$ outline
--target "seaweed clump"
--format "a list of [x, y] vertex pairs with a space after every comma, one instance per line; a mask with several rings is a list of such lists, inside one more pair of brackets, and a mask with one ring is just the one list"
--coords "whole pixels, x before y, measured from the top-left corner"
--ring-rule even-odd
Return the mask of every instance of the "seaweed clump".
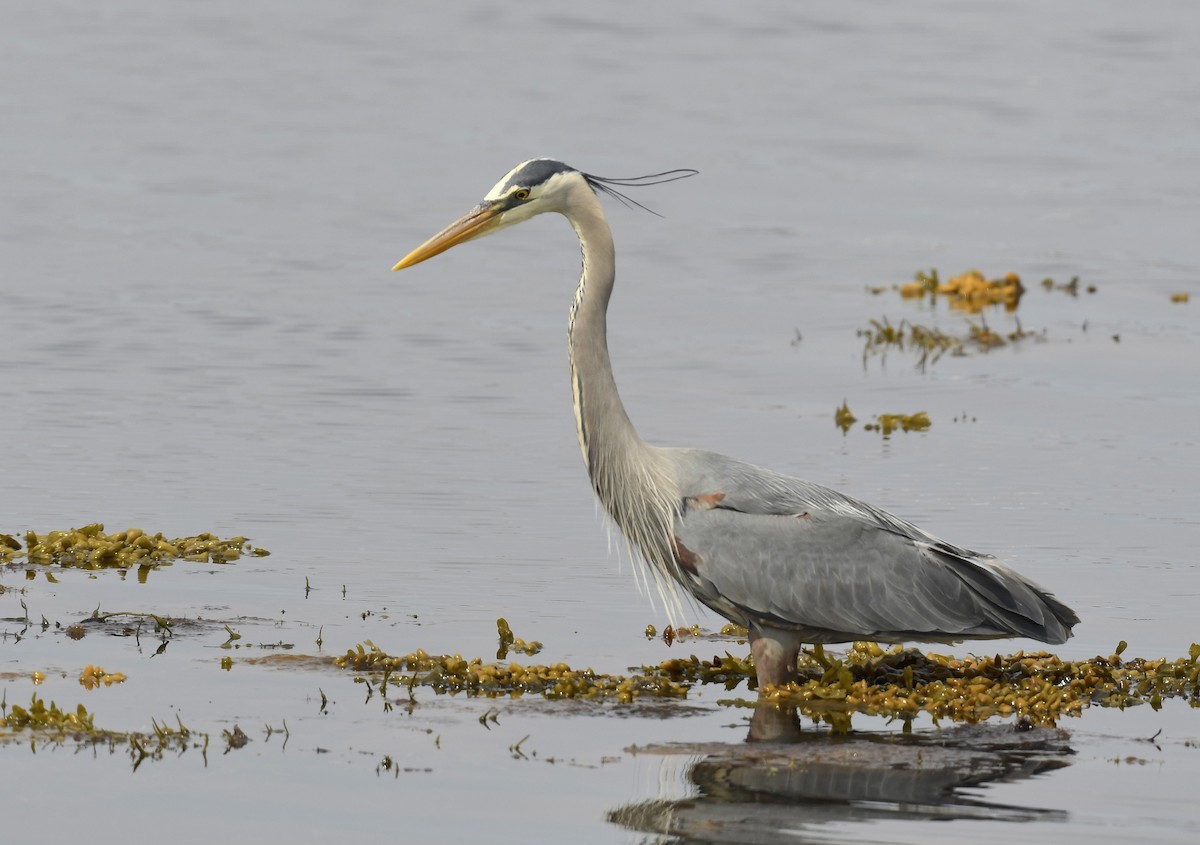
[[81, 673], [79, 679], [80, 685], [89, 690], [98, 688], [100, 685], [111, 686], [115, 683], [119, 684], [127, 680], [127, 676], [123, 673], [119, 672], [108, 673], [102, 667], [88, 664]]
[[899, 287], [900, 296], [907, 299], [921, 299], [927, 296], [935, 303], [939, 295], [945, 297], [951, 309], [977, 315], [990, 306], [1003, 306], [1007, 313], [1016, 312], [1025, 289], [1017, 273], [1009, 272], [1003, 278], [989, 280], [976, 268], [941, 282], [936, 268], [927, 273], [918, 270], [913, 281]]
[[60, 708], [54, 701], [47, 702], [34, 693], [29, 707], [0, 703], [0, 742], [9, 742], [28, 737], [32, 749], [36, 751], [39, 739], [42, 745], [61, 745], [70, 740], [80, 745], [107, 746], [111, 753], [119, 746], [126, 746], [134, 771], [146, 760], [160, 760], [166, 752], [182, 753], [191, 747], [200, 748], [207, 761], [208, 734], [195, 734], [176, 717], [177, 728], [151, 719], [152, 729], [151, 733], [114, 731], [96, 728], [92, 714], [81, 703], [73, 710]]
[[939, 329], [911, 323], [905, 320], [893, 326], [885, 316], [880, 320], [870, 319], [868, 327], [857, 331], [858, 336], [864, 338], [863, 358], [864, 366], [871, 355], [878, 354], [885, 358], [889, 348], [903, 350], [907, 348], [916, 352], [918, 356], [917, 367], [923, 370], [929, 364], [935, 363], [947, 352], [958, 355], [966, 354], [966, 340], [944, 333]]
[[46, 735], [62, 737], [79, 733], [91, 733], [95, 731], [93, 715], [81, 704], [74, 710], [62, 710], [53, 700], [48, 704], [35, 693], [28, 708], [13, 704], [0, 718], [0, 729], [14, 734], [24, 730], [38, 731]]
[[[858, 642], [842, 657], [827, 658], [821, 646], [801, 656], [797, 683], [760, 690], [760, 701], [792, 708], [821, 721], [846, 721], [854, 713], [909, 720], [921, 713], [958, 722], [981, 722], [993, 717], [1015, 717], [1036, 725], [1053, 726], [1060, 718], [1077, 716], [1090, 706], [1125, 708], [1145, 703], [1158, 710], [1166, 699], [1178, 698], [1200, 708], [1200, 644], [1193, 644], [1186, 659], [1122, 659], [1123, 642], [1111, 656], [1070, 662], [1047, 652], [957, 658], [895, 646], [886, 651], [876, 643]], [[382, 683], [407, 687], [410, 697], [418, 686], [441, 694], [515, 698], [532, 693], [550, 699], [598, 699], [628, 702], [645, 697], [684, 699], [697, 686], [716, 685], [732, 691], [745, 682], [750, 691], [757, 687], [752, 657], [739, 658], [726, 652], [709, 660], [692, 655], [632, 669], [628, 676], [573, 669], [565, 663], [526, 666], [463, 659], [460, 655], [431, 655], [422, 650], [394, 657], [368, 641], [334, 660], [336, 665], [362, 673], [383, 673]], [[747, 704], [738, 699], [721, 703]]]
[[0, 534], [0, 563], [10, 563], [23, 557], [28, 563], [89, 570], [167, 565], [176, 560], [222, 564], [238, 560], [242, 555], [265, 556], [270, 554], [267, 550], [250, 545], [245, 537], [234, 537], [223, 540], [209, 532], [184, 538], [166, 539], [161, 532], [151, 535], [138, 528], [106, 534], [102, 523], [92, 523], [81, 528], [38, 534], [31, 530], [26, 533], [24, 550], [19, 540], [9, 534]]
[[528, 643], [523, 639], [515, 636], [506, 620], [502, 617], [497, 620], [499, 643], [496, 658], [500, 660], [507, 658], [509, 652], [511, 651], [532, 656], [538, 653], [542, 648], [542, 643], [535, 641]]
[[1124, 708], [1147, 703], [1156, 711], [1168, 697], [1184, 699], [1193, 707], [1200, 707], [1200, 644], [1192, 644], [1188, 657], [1174, 660], [1135, 658], [1123, 661], [1124, 641], [1111, 656], [1070, 662], [1047, 652], [957, 658], [895, 647], [886, 653], [875, 643], [856, 643], [843, 659], [812, 664], [795, 683], [762, 691], [763, 699], [781, 706], [794, 706], [811, 715], [840, 712], [910, 719], [923, 711], [936, 719], [948, 718], [956, 722], [980, 722], [992, 717], [1016, 717], [1038, 726], [1054, 726], [1059, 718], [1077, 716], [1089, 706]]
[[[360, 672], [383, 672], [383, 686], [391, 681], [412, 690], [419, 685], [440, 694], [517, 698], [527, 694], [537, 694], [549, 699], [611, 699], [627, 703], [641, 697], [685, 698], [691, 685], [677, 682], [658, 673], [624, 676], [599, 673], [591, 669], [575, 669], [564, 663], [524, 666], [518, 663], [484, 663], [481, 658], [467, 660], [458, 655], [430, 655], [421, 649], [403, 656], [389, 655], [368, 640], [334, 660], [336, 665]], [[403, 679], [393, 679], [392, 674], [403, 674]]]
[[882, 414], [877, 417], [877, 423], [871, 424], [865, 424], [863, 429], [880, 432], [884, 438], [888, 438], [894, 431], [899, 430], [906, 432], [911, 431], [927, 431], [931, 425], [931, 421], [927, 413], [922, 411], [911, 414]]
[[961, 337], [948, 334], [939, 329], [911, 323], [905, 319], [895, 326], [885, 317], [880, 320], [871, 319], [867, 327], [856, 332], [859, 337], [864, 338], [863, 357], [864, 368], [872, 355], [879, 355], [884, 360], [889, 349], [909, 350], [917, 354], [917, 368], [923, 371], [928, 365], [936, 363], [946, 352], [960, 357], [974, 351], [988, 352], [992, 349], [1029, 338], [1045, 339], [1045, 332], [1026, 331], [1015, 317], [1016, 329], [1005, 334], [994, 330], [981, 318], [979, 323], [969, 323], [967, 335]]

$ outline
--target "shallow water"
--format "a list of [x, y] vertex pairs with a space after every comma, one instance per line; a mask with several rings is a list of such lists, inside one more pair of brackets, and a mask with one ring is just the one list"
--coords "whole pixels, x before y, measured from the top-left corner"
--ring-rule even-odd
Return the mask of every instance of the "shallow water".
[[[14, 803], [6, 831], [77, 836], [127, 837], [122, 799], [137, 795], [139, 819], [189, 842], [212, 837], [311, 840], [390, 828], [427, 839], [526, 840], [560, 828], [582, 841], [654, 841], [659, 833], [712, 838], [716, 818], [744, 842], [752, 823], [822, 841], [1010, 841], [1015, 818], [1029, 841], [1193, 841], [1200, 820], [1190, 786], [1200, 772], [1197, 713], [1174, 701], [1162, 710], [1090, 711], [1069, 723], [1067, 766], [965, 788], [989, 810], [947, 823], [910, 812], [867, 818], [849, 801], [821, 819], [740, 809], [696, 761], [717, 743], [744, 748], [745, 716], [702, 689], [683, 707], [632, 709], [434, 698], [388, 711], [346, 672], [248, 658], [341, 652], [368, 638], [387, 650], [490, 655], [498, 615], [547, 648], [539, 658], [614, 672], [677, 654], [640, 631], [666, 622], [608, 546], [578, 459], [563, 352], [565, 318], [578, 267], [577, 246], [561, 221], [540, 220], [397, 276], [386, 272], [408, 250], [471, 205], [516, 161], [547, 153], [606, 176], [696, 166], [701, 177], [635, 195], [665, 217], [610, 207], [622, 269], [610, 321], [614, 362], [630, 414], [648, 440], [717, 449], [846, 490], [957, 542], [999, 554], [1064, 597], [1084, 618], [1062, 656], [1108, 654], [1124, 638], [1132, 655], [1180, 657], [1200, 637], [1197, 466], [1200, 143], [1200, 11], [1166, 3], [1152, 17], [1120, 3], [729, 8], [714, 2], [572, 11], [560, 5], [213, 3], [194, 9], [129, 1], [92, 6], [40, 2], [12, 11], [0, 31], [0, 247], [3, 251], [0, 532], [45, 531], [93, 522], [179, 534], [244, 534], [274, 554], [225, 566], [178, 563], [139, 583], [132, 573], [0, 573], [0, 685], [9, 704], [29, 701], [35, 669], [48, 675], [38, 694], [68, 706], [83, 702], [105, 728], [140, 731], [173, 716], [216, 737], [238, 723], [253, 742], [132, 767], [125, 752], [0, 748]], [[1022, 325], [1046, 338], [916, 369], [906, 352], [863, 363], [857, 330], [883, 315], [963, 331], [962, 317], [867, 290], [929, 267], [1023, 276]], [[60, 634], [97, 607], [207, 619], [156, 653], [158, 640]], [[931, 431], [891, 436], [835, 429], [831, 415], [844, 398], [863, 422], [882, 412], [929, 412]], [[641, 830], [608, 814], [654, 800], [692, 803], [676, 828]], [[87, 663], [129, 675], [125, 684], [86, 692], [75, 679]], [[1096, 286], [1074, 297], [1038, 285], [1044, 276]], [[856, 718], [865, 734], [896, 729]], [[226, 651], [227, 624], [243, 637]]]

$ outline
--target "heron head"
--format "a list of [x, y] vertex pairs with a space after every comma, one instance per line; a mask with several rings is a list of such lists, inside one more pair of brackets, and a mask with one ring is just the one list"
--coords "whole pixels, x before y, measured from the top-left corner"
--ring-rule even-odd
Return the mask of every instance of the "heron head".
[[493, 187], [479, 204], [414, 250], [394, 266], [392, 270], [401, 270], [431, 258], [457, 245], [492, 233], [548, 211], [561, 211], [567, 194], [572, 187], [586, 183], [586, 177], [573, 167], [548, 158], [528, 160], [514, 168]]
[[696, 170], [684, 169], [631, 178], [610, 178], [591, 175], [558, 161], [547, 158], [536, 158], [521, 163], [504, 176], [473, 209], [411, 252], [394, 266], [392, 270], [401, 270], [431, 258], [461, 243], [478, 238], [523, 221], [541, 213], [555, 211], [569, 215], [572, 196], [578, 191], [605, 193], [630, 206], [646, 207], [619, 192], [616, 187], [638, 187], [672, 181], [696, 174]]

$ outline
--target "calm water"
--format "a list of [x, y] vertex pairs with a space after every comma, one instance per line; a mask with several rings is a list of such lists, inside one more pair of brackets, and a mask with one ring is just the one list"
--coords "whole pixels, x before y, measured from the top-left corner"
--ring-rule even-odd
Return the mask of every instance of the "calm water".
[[[1012, 841], [1015, 820], [1028, 841], [1195, 841], [1200, 722], [1187, 706], [1085, 714], [1061, 748], [974, 753], [981, 768], [946, 824], [913, 812], [865, 813], [855, 804], [747, 809], [712, 774], [745, 737], [744, 717], [702, 692], [685, 707], [645, 713], [503, 701], [497, 725], [478, 722], [491, 703], [420, 696], [416, 710], [387, 712], [345, 673], [248, 663], [273, 653], [336, 654], [368, 638], [386, 649], [489, 655], [501, 614], [520, 636], [547, 644], [541, 658], [613, 672], [678, 653], [640, 636], [646, 623], [666, 623], [609, 547], [579, 461], [565, 372], [565, 319], [578, 268], [578, 247], [562, 221], [543, 219], [397, 276], [388, 267], [472, 204], [515, 162], [546, 153], [607, 176], [695, 166], [700, 178], [635, 195], [665, 217], [610, 207], [622, 271], [610, 321], [615, 365], [631, 415], [650, 441], [710, 447], [842, 488], [955, 541], [1001, 555], [1066, 598], [1085, 618], [1063, 656], [1107, 655], [1121, 638], [1135, 655], [1180, 657], [1198, 639], [1200, 247], [1200, 11], [1193, 4], [858, 4], [811, 10], [793, 4], [641, 3], [578, 11], [562, 4], [212, 3], [194, 7], [122, 1], [96, 4], [9, 3], [0, 30], [0, 372], [0, 532], [44, 531], [92, 522], [182, 534], [245, 534], [274, 554], [228, 567], [176, 564], [141, 583], [110, 573], [27, 580], [22, 567], [0, 573], [0, 684], [9, 703], [28, 702], [33, 670], [47, 673], [40, 695], [91, 709], [103, 727], [139, 731], [170, 717], [216, 736], [238, 723], [254, 740], [242, 750], [149, 763], [132, 775], [125, 754], [0, 748], [12, 835], [128, 839], [128, 810], [176, 839], [327, 841], [330, 836], [396, 830], [429, 841], [524, 841], [563, 829], [580, 842], [654, 842], [659, 831], [766, 841], [796, 830], [814, 841]], [[857, 329], [884, 315], [964, 331], [962, 318], [868, 289], [928, 268], [1020, 273], [1030, 288], [1018, 314], [1046, 340], [916, 368], [903, 352], [863, 365]], [[157, 641], [21, 631], [24, 601], [33, 620], [74, 623], [98, 607], [210, 619], [154, 657]], [[927, 410], [932, 430], [890, 438], [830, 424], [843, 398], [859, 416]], [[86, 692], [75, 680], [88, 662], [130, 676], [122, 686]], [[226, 623], [244, 636], [232, 671], [220, 671]], [[1096, 286], [1075, 298], [1037, 285], [1045, 275]], [[402, 767], [379, 774], [383, 754]]]

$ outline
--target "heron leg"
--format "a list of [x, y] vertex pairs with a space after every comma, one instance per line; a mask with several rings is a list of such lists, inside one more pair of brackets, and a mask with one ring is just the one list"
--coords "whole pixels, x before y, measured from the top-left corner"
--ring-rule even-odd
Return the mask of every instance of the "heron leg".
[[797, 633], [779, 629], [763, 627], [753, 622], [749, 629], [751, 652], [755, 663], [759, 689], [766, 685], [781, 685], [797, 680], [797, 663], [801, 642]]

